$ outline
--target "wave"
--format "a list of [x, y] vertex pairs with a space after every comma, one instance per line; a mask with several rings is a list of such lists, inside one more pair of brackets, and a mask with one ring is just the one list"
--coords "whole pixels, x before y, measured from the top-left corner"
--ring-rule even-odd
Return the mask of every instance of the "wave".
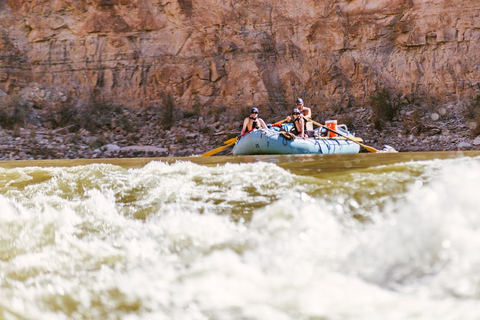
[[387, 318], [438, 319], [479, 319], [480, 313], [478, 307], [480, 280], [479, 236], [480, 218], [476, 193], [480, 186], [480, 162], [477, 157], [452, 160], [416, 161], [324, 176], [295, 175], [275, 164], [259, 163], [202, 166], [187, 162], [173, 163], [153, 162], [139, 169], [126, 169], [113, 165], [92, 165], [69, 168], [43, 168], [1, 169], [0, 176], [4, 184], [0, 198], [1, 298], [4, 317], [53, 319], [76, 318], [181, 319], [383, 319]]

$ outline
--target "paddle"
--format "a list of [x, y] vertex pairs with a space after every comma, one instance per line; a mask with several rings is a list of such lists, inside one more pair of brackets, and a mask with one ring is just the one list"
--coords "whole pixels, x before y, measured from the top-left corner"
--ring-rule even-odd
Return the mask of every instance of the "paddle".
[[315, 120], [307, 119], [307, 121], [309, 121], [318, 126], [326, 129], [334, 133], [358, 144], [370, 152], [375, 153], [379, 153], [382, 152], [374, 148], [363, 144], [345, 135], [319, 123], [314, 121]]
[[[225, 145], [207, 152], [201, 155], [202, 156], [210, 156], [220, 152], [225, 149], [235, 144], [238, 138], [236, 137], [234, 138], [232, 138], [224, 142]], [[280, 124], [286, 121], [287, 120], [286, 118], [282, 120], [275, 123], [276, 124]], [[249, 132], [244, 133], [245, 134]]]
[[237, 140], [237, 137], [233, 138], [232, 138], [224, 142], [225, 145], [221, 147], [214, 149], [201, 155], [202, 156], [210, 156], [220, 152], [228, 147], [229, 147], [235, 144]]

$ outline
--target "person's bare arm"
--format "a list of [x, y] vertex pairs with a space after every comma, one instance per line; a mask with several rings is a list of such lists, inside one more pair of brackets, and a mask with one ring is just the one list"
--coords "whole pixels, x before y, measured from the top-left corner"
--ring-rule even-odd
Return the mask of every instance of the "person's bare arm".
[[261, 125], [264, 129], [268, 129], [267, 125], [266, 124], [263, 119], [259, 119]]
[[243, 135], [245, 132], [247, 128], [249, 119], [247, 118], [245, 118], [243, 124], [242, 130], [240, 135]]
[[305, 109], [305, 113], [304, 117], [307, 118], [309, 118], [310, 120], [311, 116], [311, 109], [309, 108], [303, 108]]
[[304, 119], [300, 119], [299, 123], [301, 127], [300, 134], [300, 135], [303, 139], [305, 136], [305, 129], [304, 127], [305, 121]]

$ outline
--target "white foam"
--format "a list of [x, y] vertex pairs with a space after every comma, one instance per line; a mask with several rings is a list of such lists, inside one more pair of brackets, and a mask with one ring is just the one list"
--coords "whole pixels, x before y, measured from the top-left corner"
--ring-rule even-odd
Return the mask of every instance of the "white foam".
[[[156, 161], [143, 168], [126, 170], [115, 166], [89, 166], [67, 169], [42, 169], [43, 182], [28, 185], [23, 190], [13, 188], [0, 198], [1, 242], [6, 245], [1, 252], [1, 299], [11, 303], [9, 314], [17, 313], [26, 318], [55, 319], [78, 318], [173, 319], [300, 319], [317, 318], [340, 319], [479, 319], [480, 223], [477, 194], [480, 186], [480, 162], [477, 158], [452, 161], [429, 161], [398, 165], [351, 174], [347, 192], [343, 184], [330, 193], [317, 192], [336, 186], [322, 180], [295, 176], [273, 164], [259, 163], [207, 167], [185, 162], [170, 165]], [[388, 200], [373, 185], [387, 181], [396, 195]], [[237, 210], [252, 210], [251, 220], [237, 222], [229, 215]], [[360, 193], [368, 195], [369, 182], [375, 191], [370, 200], [353, 198]], [[25, 182], [35, 175], [35, 169], [28, 169], [18, 176]], [[352, 217], [355, 213], [372, 218], [363, 224]]]

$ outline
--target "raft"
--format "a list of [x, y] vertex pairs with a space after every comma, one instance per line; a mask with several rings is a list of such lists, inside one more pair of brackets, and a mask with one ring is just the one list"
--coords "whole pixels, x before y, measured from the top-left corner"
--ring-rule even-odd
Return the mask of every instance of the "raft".
[[350, 140], [340, 136], [332, 137], [326, 136], [325, 129], [319, 128], [317, 130], [309, 131], [309, 138], [305, 138], [295, 137], [292, 141], [290, 135], [283, 131], [278, 131], [272, 128], [266, 129], [254, 129], [240, 138], [236, 143], [233, 149], [233, 155], [260, 155], [283, 154], [352, 154], [359, 153], [360, 149], [360, 145], [351, 140], [362, 142], [361, 138], [356, 137], [348, 131], [345, 125], [338, 126], [337, 131], [343, 135], [348, 136]]

